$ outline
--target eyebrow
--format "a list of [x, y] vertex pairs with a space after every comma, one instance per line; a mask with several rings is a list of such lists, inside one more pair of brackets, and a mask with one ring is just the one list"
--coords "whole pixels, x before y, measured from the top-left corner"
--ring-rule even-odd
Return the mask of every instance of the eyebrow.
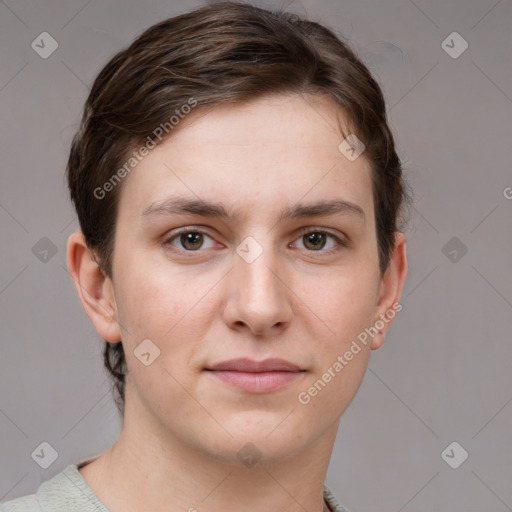
[[[224, 220], [231, 220], [236, 221], [239, 217], [239, 213], [226, 207], [221, 203], [215, 203], [205, 200], [180, 197], [172, 197], [159, 202], [153, 203], [142, 212], [142, 217], [149, 217], [155, 215], [190, 214], [198, 215], [206, 217], [217, 217]], [[279, 217], [279, 222], [286, 219], [293, 220], [308, 217], [327, 216], [339, 214], [348, 215], [354, 215], [359, 216], [365, 223], [365, 214], [363, 209], [359, 205], [345, 200], [337, 199], [333, 200], [326, 200], [308, 204], [298, 204], [281, 210]]]

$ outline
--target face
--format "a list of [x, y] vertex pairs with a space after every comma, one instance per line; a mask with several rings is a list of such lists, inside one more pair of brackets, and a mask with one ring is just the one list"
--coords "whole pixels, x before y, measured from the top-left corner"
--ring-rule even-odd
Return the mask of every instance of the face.
[[[358, 342], [359, 352], [355, 350], [353, 341], [384, 312], [380, 299], [381, 287], [369, 164], [363, 155], [351, 162], [337, 149], [343, 137], [338, 129], [340, 116], [329, 99], [318, 97], [276, 96], [238, 105], [223, 105], [189, 119], [171, 138], [151, 151], [125, 180], [120, 198], [113, 262], [113, 288], [116, 316], [127, 359], [127, 413], [130, 421], [143, 422], [168, 437], [222, 460], [236, 461], [236, 452], [249, 441], [270, 459], [284, 458], [304, 450], [332, 430], [358, 390], [372, 346]], [[278, 358], [286, 361], [298, 371], [278, 366], [271, 372], [212, 371], [217, 364], [238, 358], [258, 362]], [[343, 357], [352, 348], [352, 358]]]

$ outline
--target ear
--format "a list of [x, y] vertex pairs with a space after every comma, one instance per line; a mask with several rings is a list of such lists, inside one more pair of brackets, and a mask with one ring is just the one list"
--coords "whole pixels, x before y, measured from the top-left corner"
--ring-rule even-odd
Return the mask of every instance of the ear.
[[[383, 345], [386, 333], [392, 324], [397, 312], [402, 309], [400, 302], [401, 295], [408, 269], [406, 253], [406, 244], [405, 235], [400, 232], [395, 232], [395, 246], [387, 269], [381, 281], [374, 326], [377, 324], [379, 332], [373, 337], [371, 344], [371, 349], [374, 350], [379, 348]], [[384, 325], [381, 330], [382, 323]]]
[[75, 232], [68, 238], [67, 247], [67, 265], [83, 307], [101, 337], [107, 341], [114, 343], [121, 341], [121, 332], [117, 317], [117, 311], [114, 294], [114, 289], [112, 281], [98, 265], [91, 250], [87, 246], [82, 232]]

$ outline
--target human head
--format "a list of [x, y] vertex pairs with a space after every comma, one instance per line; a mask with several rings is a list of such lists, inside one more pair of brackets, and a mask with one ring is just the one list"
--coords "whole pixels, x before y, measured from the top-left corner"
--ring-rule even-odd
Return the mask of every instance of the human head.
[[[80, 127], [72, 143], [67, 170], [69, 188], [87, 246], [92, 250], [103, 271], [109, 278], [113, 277], [112, 257], [114, 252], [119, 201], [134, 166], [126, 163], [144, 146], [150, 149], [173, 137], [191, 119], [224, 105], [244, 104], [264, 97], [290, 94], [328, 96], [335, 102], [346, 122], [344, 135], [353, 134], [366, 145], [362, 157], [370, 163], [371, 171], [379, 270], [382, 277], [388, 267], [403, 206], [407, 196], [401, 165], [387, 121], [383, 96], [380, 88], [367, 69], [346, 44], [325, 27], [286, 12], [272, 12], [246, 4], [221, 2], [169, 19], [150, 27], [127, 48], [113, 57], [96, 78], [86, 103]], [[113, 378], [123, 408], [126, 366], [123, 344], [106, 341], [104, 356], [105, 365]]]

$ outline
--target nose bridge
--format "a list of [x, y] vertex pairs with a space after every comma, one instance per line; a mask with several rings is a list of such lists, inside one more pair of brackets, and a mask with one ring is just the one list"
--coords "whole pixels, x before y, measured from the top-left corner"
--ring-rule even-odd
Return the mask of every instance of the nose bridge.
[[278, 296], [279, 292], [280, 284], [275, 275], [277, 264], [277, 256], [273, 247], [270, 237], [266, 237], [265, 241], [258, 241], [252, 237], [248, 237], [236, 248], [237, 256], [235, 266], [235, 272], [238, 288], [246, 294], [246, 298], [250, 301], [255, 301], [265, 297], [267, 301]]
[[271, 236], [267, 236], [264, 241], [258, 241], [254, 238], [248, 236], [237, 248], [234, 257], [234, 268], [230, 278], [232, 282], [227, 306], [228, 316], [227, 320], [231, 323], [243, 323], [255, 332], [261, 333], [277, 324], [283, 324], [289, 322], [291, 315], [291, 309], [286, 288], [281, 280], [276, 275], [282, 265], [271, 241]]

